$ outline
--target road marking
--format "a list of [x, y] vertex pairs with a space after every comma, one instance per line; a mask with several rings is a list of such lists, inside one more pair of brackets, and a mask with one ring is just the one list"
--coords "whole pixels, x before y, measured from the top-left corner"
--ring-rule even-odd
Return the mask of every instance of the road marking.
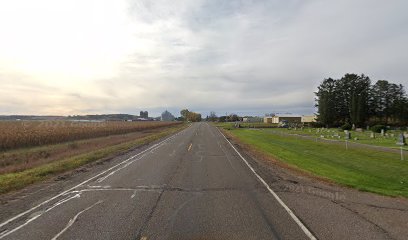
[[293, 212], [280, 198], [270, 187], [266, 182], [255, 170], [248, 162], [239, 152], [225, 136], [222, 132], [218, 129], [219, 132], [239, 156], [245, 163], [254, 174], [260, 181], [268, 190], [278, 202], [287, 212], [296, 223], [311, 240], [315, 240], [317, 239], [309, 230], [299, 219]]
[[189, 146], [188, 151], [190, 151], [192, 147], [192, 142]]
[[64, 229], [60, 231], [57, 235], [52, 238], [52, 240], [56, 240], [59, 237], [67, 230], [73, 225], [79, 216], [80, 215], [86, 211], [90, 210], [90, 209], [99, 204], [103, 202], [104, 201], [99, 201], [94, 204], [81, 211], [74, 216], [74, 218], [70, 219], [70, 220]]
[[147, 240], [148, 239], [145, 235], [143, 238], [142, 236], [140, 240]]
[[[75, 189], [95, 179], [104, 174], [121, 165], [126, 163], [142, 154], [146, 153], [147, 152], [156, 147], [160, 146], [164, 143], [173, 139], [180, 134], [188, 129], [188, 127], [180, 132], [177, 133], [156, 144], [155, 144], [141, 152], [119, 163], [100, 173], [88, 179], [69, 189], [60, 193], [49, 199], [23, 212], [11, 218], [0, 224], [0, 228], [26, 215], [36, 209], [52, 201], [61, 196], [65, 195]], [[34, 220], [40, 216], [38, 216], [28, 220], [23, 224], [12, 230], [13, 231], [15, 231], [26, 225], [30, 222]], [[6, 235], [0, 235], [0, 239], [4, 237]]]

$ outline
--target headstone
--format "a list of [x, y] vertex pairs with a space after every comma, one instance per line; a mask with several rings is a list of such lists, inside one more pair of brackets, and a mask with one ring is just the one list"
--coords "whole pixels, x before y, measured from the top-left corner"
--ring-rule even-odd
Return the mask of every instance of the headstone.
[[384, 136], [385, 134], [385, 133], [384, 129], [381, 129], [381, 136]]
[[371, 132], [370, 137], [375, 139], [375, 133], [373, 132]]
[[406, 131], [404, 134], [405, 139], [406, 138], [408, 138], [408, 133]]
[[351, 139], [351, 133], [350, 132], [346, 130], [345, 133], [345, 139], [347, 140]]
[[358, 132], [363, 132], [363, 129], [361, 128], [356, 128], [355, 131]]
[[355, 137], [354, 139], [355, 141], [359, 140], [358, 137]]
[[367, 131], [371, 128], [367, 125], [366, 128]]
[[355, 130], [356, 128], [355, 124], [352, 124], [352, 130]]
[[324, 135], [320, 135], [320, 138], [324, 138]]
[[401, 133], [398, 140], [397, 145], [403, 146], [406, 145], [406, 142], [404, 134]]
[[394, 138], [396, 136], [393, 134], [391, 134], [391, 137]]

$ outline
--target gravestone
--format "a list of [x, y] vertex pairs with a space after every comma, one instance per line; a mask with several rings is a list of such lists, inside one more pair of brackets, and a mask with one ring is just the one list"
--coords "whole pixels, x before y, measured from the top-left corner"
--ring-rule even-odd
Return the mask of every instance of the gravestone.
[[406, 132], [404, 132], [404, 137], [407, 138], [408, 138], [408, 133]]
[[355, 141], [359, 140], [358, 137], [355, 137], [354, 139]]
[[384, 136], [385, 134], [385, 133], [384, 129], [381, 129], [381, 136]]
[[398, 140], [397, 145], [403, 146], [406, 145], [406, 142], [404, 134], [401, 133]]
[[355, 131], [358, 132], [363, 132], [363, 129], [361, 128], [356, 128]]
[[351, 133], [350, 132], [346, 130], [345, 133], [345, 139], [347, 140], [351, 139]]
[[352, 130], [356, 130], [356, 128], [355, 124], [352, 124]]
[[370, 137], [375, 139], [375, 133], [373, 132], [371, 132]]
[[366, 130], [368, 131], [370, 128], [367, 124]]
[[391, 134], [391, 137], [394, 138], [396, 136], [393, 134]]

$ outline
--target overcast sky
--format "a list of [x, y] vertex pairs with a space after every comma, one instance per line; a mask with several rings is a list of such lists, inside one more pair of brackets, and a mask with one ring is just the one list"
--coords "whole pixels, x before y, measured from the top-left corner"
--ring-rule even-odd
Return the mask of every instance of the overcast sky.
[[205, 114], [212, 110], [220, 114], [235, 112], [241, 115], [263, 115], [270, 112], [309, 114], [314, 112], [314, 91], [323, 79], [329, 77], [339, 78], [346, 73], [364, 73], [374, 81], [384, 79], [408, 86], [408, 1], [358, 0], [253, 0], [231, 1], [209, 0], [136, 0], [132, 1], [106, 0], [0, 0], [0, 114], [48, 114], [55, 115], [113, 113], [124, 113], [137, 114], [141, 110], [148, 110], [151, 115], [157, 115], [165, 108], [176, 114], [182, 107]]

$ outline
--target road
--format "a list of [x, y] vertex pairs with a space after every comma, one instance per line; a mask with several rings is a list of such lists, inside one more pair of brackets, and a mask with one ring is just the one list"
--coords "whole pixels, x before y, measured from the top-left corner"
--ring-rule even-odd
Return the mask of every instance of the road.
[[35, 205], [27, 204], [27, 209], [0, 224], [0, 239], [167, 239], [309, 239], [314, 237], [295, 215], [256, 173], [246, 161], [216, 128], [206, 123], [195, 123], [186, 129], [146, 149], [95, 175], [79, 184]]

